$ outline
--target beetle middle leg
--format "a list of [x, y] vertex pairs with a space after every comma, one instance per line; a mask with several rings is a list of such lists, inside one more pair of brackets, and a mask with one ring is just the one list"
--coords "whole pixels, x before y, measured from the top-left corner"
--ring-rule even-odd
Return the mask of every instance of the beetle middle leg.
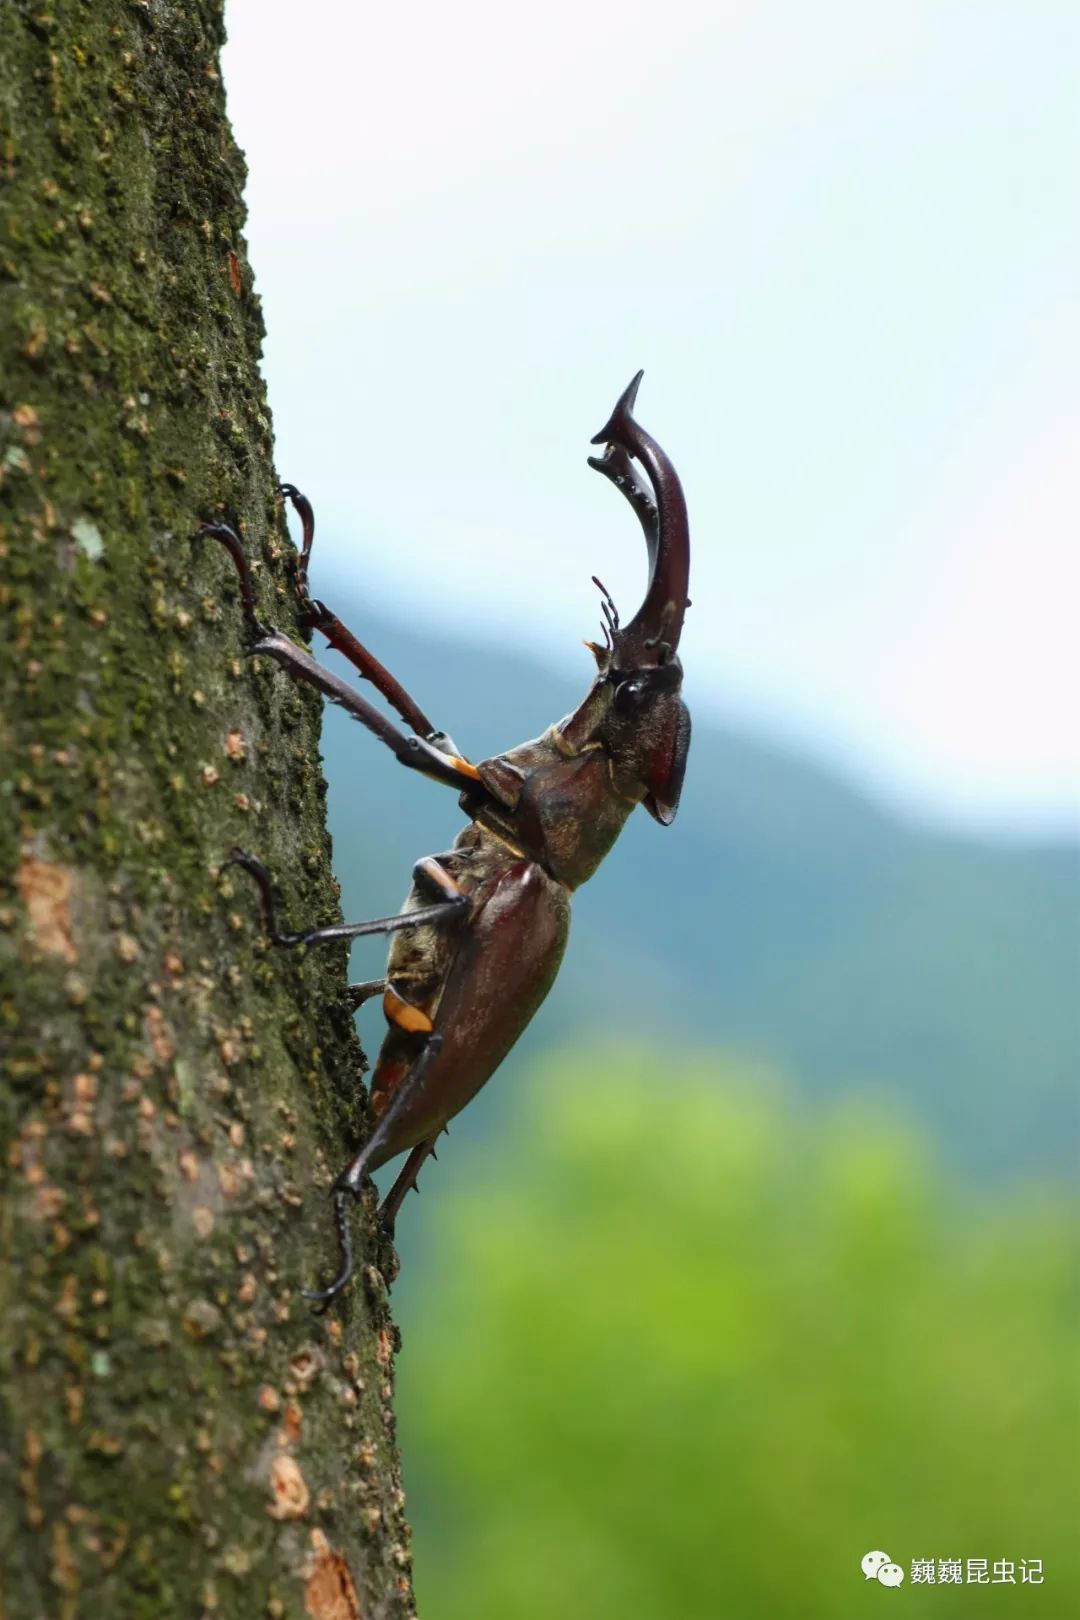
[[379, 979], [350, 983], [348, 987], [348, 995], [352, 1010], [356, 1011], [370, 999], [374, 996], [384, 994], [388, 983], [384, 977]]
[[[267, 935], [273, 943], [286, 948], [395, 932], [422, 925], [448, 922], [468, 909], [468, 897], [433, 858], [426, 857], [414, 866], [414, 879], [428, 884], [439, 897], [433, 904], [358, 923], [335, 924], [298, 931], [283, 931], [279, 928], [270, 872], [259, 858], [237, 847], [222, 864], [222, 870], [231, 865], [240, 866], [254, 878], [260, 891]], [[356, 1005], [386, 987], [385, 981], [367, 981], [364, 985], [350, 986], [350, 995], [364, 991]]]
[[[348, 1222], [348, 1196], [359, 1197], [366, 1167], [381, 1156], [403, 1114], [416, 1101], [429, 1067], [441, 1050], [442, 1038], [432, 1027], [431, 1019], [397, 992], [387, 979], [352, 984], [348, 989], [355, 1007], [382, 991], [387, 1019], [420, 1046], [411, 1066], [391, 1094], [366, 1141], [333, 1183], [332, 1198], [340, 1255], [339, 1274], [325, 1291], [304, 1291], [306, 1297], [326, 1306], [350, 1279], [355, 1265]], [[391, 916], [358, 923], [287, 932], [279, 927], [270, 872], [261, 860], [237, 847], [222, 866], [239, 865], [253, 877], [260, 892], [267, 934], [275, 945], [290, 947], [353, 938], [431, 924], [446, 924], [465, 915], [471, 906], [468, 894], [434, 857], [423, 857], [413, 868], [414, 885], [434, 896], [434, 901]], [[379, 1213], [389, 1233], [404, 1197], [413, 1184], [425, 1159], [434, 1153], [435, 1137], [414, 1147]]]

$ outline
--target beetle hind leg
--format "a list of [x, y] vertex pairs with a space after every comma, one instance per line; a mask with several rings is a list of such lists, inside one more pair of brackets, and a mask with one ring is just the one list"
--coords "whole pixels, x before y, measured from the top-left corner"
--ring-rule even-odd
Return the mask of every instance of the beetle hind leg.
[[[433, 1030], [424, 1037], [422, 1046], [411, 1068], [397, 1087], [367, 1140], [354, 1157], [337, 1176], [331, 1190], [333, 1213], [339, 1248], [339, 1268], [334, 1280], [323, 1290], [303, 1290], [303, 1296], [325, 1309], [350, 1281], [356, 1266], [348, 1215], [349, 1196], [359, 1199], [364, 1178], [372, 1161], [376, 1161], [403, 1115], [423, 1088], [428, 1070], [442, 1048], [442, 1037]], [[433, 1140], [414, 1148], [388, 1199], [387, 1204], [401, 1191], [391, 1209], [391, 1218], [395, 1215], [402, 1199], [414, 1181], [423, 1161], [434, 1148]], [[411, 1170], [410, 1179], [405, 1183], [406, 1172]]]
[[409, 1191], [418, 1189], [418, 1178], [420, 1170], [428, 1157], [435, 1157], [436, 1135], [417, 1144], [410, 1153], [404, 1166], [380, 1206], [379, 1219], [387, 1236], [392, 1238], [395, 1230], [396, 1218]]

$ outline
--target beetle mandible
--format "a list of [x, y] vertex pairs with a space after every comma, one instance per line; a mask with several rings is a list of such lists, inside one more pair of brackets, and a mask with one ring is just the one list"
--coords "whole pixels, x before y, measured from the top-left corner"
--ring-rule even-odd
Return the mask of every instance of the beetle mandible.
[[[493, 1074], [534, 1015], [554, 981], [567, 939], [571, 893], [595, 871], [638, 803], [663, 825], [672, 823], [678, 807], [690, 738], [690, 716], [681, 696], [682, 668], [676, 653], [688, 600], [689, 538], [685, 500], [674, 466], [659, 445], [633, 418], [639, 371], [592, 442], [606, 446], [602, 455], [587, 458], [628, 499], [644, 531], [649, 561], [649, 583], [641, 607], [625, 627], [603, 585], [604, 643], [589, 643], [598, 675], [580, 706], [540, 737], [474, 765], [438, 730], [396, 680], [307, 587], [315, 519], [309, 502], [292, 484], [279, 486], [302, 520], [298, 579], [301, 626], [319, 630], [413, 729], [409, 736], [336, 675], [258, 616], [247, 557], [237, 533], [225, 524], [205, 524], [195, 535], [220, 540], [236, 564], [253, 653], [273, 658], [294, 678], [312, 685], [387, 743], [402, 764], [457, 790], [468, 822], [447, 854], [419, 859], [402, 912], [392, 917], [285, 933], [277, 924], [270, 873], [256, 856], [236, 848], [226, 862], [246, 869], [259, 886], [269, 938], [284, 947], [384, 933], [392, 936], [385, 978], [350, 987], [354, 1005], [381, 993], [388, 1028], [371, 1081], [372, 1131], [331, 1187], [341, 1265], [329, 1287], [305, 1295], [326, 1305], [345, 1287], [354, 1269], [347, 1200], [360, 1196], [364, 1177], [407, 1149], [411, 1151], [380, 1212], [388, 1229], [442, 1130]], [[648, 476], [647, 488], [634, 475], [635, 460]]]

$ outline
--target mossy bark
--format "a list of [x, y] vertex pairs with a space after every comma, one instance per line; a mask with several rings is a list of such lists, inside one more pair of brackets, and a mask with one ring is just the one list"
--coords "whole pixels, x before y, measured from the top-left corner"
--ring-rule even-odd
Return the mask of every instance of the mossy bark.
[[3, 812], [0, 816], [0, 1016], [5, 1144], [3, 1297], [0, 1301], [0, 1614], [7, 1620], [97, 1617], [408, 1616], [413, 1608], [391, 1405], [394, 1339], [383, 1277], [393, 1259], [359, 1209], [360, 1277], [335, 1314], [315, 1317], [298, 1290], [327, 1278], [336, 1258], [325, 1187], [364, 1127], [361, 1061], [346, 1000], [343, 947], [302, 958], [268, 948], [248, 878], [218, 870], [233, 843], [257, 850], [279, 876], [286, 913], [299, 922], [337, 917], [318, 750], [319, 700], [247, 656], [235, 577], [220, 547], [189, 542], [198, 522], [224, 515], [246, 535], [264, 618], [296, 635], [291, 553], [274, 493], [271, 432], [258, 365], [262, 324], [241, 233], [243, 165], [226, 121], [217, 57], [223, 30], [219, 0], [7, 0], [0, 54], [0, 570]]

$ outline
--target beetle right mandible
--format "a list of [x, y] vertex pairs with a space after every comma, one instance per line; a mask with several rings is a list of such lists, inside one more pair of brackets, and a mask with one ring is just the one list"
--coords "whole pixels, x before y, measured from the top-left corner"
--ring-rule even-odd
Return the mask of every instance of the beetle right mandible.
[[[588, 463], [618, 486], [640, 521], [648, 549], [649, 583], [641, 607], [625, 627], [603, 586], [604, 644], [589, 643], [598, 667], [591, 689], [576, 710], [536, 739], [473, 765], [429, 719], [394, 678], [307, 586], [315, 522], [310, 504], [292, 484], [280, 487], [303, 521], [298, 588], [301, 627], [318, 629], [382, 695], [413, 730], [408, 736], [357, 692], [282, 633], [259, 620], [248, 562], [238, 535], [225, 524], [204, 524], [196, 537], [214, 537], [227, 548], [237, 569], [253, 653], [271, 657], [293, 678], [311, 684], [379, 737], [406, 766], [458, 790], [468, 822], [448, 853], [418, 860], [403, 910], [390, 918], [285, 932], [277, 924], [270, 873], [253, 854], [235, 849], [227, 862], [246, 868], [260, 888], [268, 935], [285, 947], [383, 933], [392, 935], [385, 978], [351, 987], [355, 1004], [380, 993], [389, 1027], [371, 1081], [373, 1129], [331, 1188], [341, 1261], [333, 1282], [308, 1297], [326, 1304], [346, 1285], [354, 1269], [347, 1203], [360, 1195], [365, 1176], [408, 1148], [409, 1156], [381, 1210], [389, 1226], [445, 1126], [493, 1074], [545, 998], [559, 967], [567, 937], [571, 893], [595, 871], [638, 803], [664, 826], [674, 821], [691, 737], [677, 649], [688, 600], [689, 538], [685, 498], [671, 460], [633, 417], [639, 371], [592, 442], [606, 449]], [[632, 462], [644, 469], [649, 487], [638, 482]]]

